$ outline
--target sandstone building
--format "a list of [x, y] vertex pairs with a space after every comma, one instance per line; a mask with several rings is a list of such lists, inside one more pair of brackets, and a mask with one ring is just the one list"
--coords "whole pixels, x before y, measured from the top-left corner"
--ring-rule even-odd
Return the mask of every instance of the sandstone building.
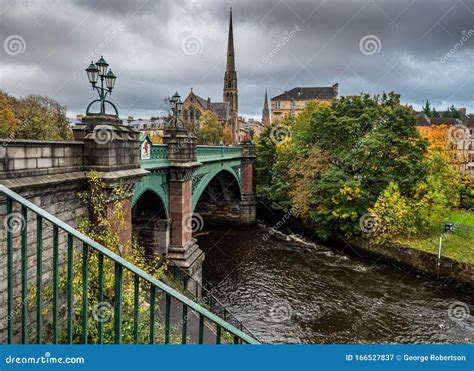
[[338, 96], [338, 83], [337, 83], [330, 87], [296, 87], [272, 98], [271, 101], [271, 119], [274, 120], [290, 114], [293, 115], [299, 112], [305, 108], [308, 102], [312, 101], [329, 102]]

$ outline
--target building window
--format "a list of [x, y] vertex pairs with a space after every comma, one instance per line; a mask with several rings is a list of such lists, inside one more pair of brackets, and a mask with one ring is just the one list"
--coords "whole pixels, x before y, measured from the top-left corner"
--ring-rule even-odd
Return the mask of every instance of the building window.
[[276, 101], [275, 103], [275, 107], [276, 109], [280, 109], [280, 101]]

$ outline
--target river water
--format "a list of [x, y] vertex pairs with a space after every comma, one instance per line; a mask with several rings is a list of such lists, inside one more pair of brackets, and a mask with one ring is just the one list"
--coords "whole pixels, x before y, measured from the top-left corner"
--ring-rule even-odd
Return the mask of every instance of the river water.
[[474, 342], [474, 290], [463, 287], [448, 286], [391, 265], [328, 248], [291, 234], [269, 234], [267, 228], [261, 225], [244, 229], [214, 229], [201, 234], [197, 241], [206, 254], [203, 269], [203, 283], [262, 342], [269, 343], [446, 343]]

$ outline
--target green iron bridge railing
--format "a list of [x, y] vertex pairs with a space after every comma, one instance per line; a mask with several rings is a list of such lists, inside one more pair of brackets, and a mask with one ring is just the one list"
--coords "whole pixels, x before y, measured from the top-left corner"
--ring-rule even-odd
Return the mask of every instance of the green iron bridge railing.
[[[123, 303], [123, 284], [133, 285], [133, 343], [139, 343], [139, 322], [143, 312], [139, 311], [139, 293], [146, 289], [147, 306], [149, 306], [149, 343], [155, 343], [156, 306], [157, 294], [164, 295], [164, 344], [170, 343], [171, 335], [171, 318], [173, 314], [181, 318], [180, 325], [181, 343], [186, 344], [188, 337], [188, 312], [193, 312], [198, 317], [198, 344], [204, 343], [204, 329], [212, 329], [215, 343], [230, 342], [237, 344], [258, 344], [256, 340], [174, 289], [78, 231], [6, 187], [0, 184], [0, 195], [6, 196], [6, 215], [12, 215], [15, 207], [19, 207], [22, 223], [20, 236], [14, 236], [14, 231], [6, 226], [7, 284], [7, 343], [27, 343], [31, 317], [27, 302], [30, 288], [34, 288], [36, 293], [34, 302], [36, 318], [35, 343], [43, 343], [43, 321], [52, 317], [51, 334], [51, 343], [59, 343], [60, 326], [64, 328], [67, 334], [64, 343], [73, 343], [73, 331], [78, 325], [81, 329], [81, 343], [88, 343], [88, 333], [91, 327], [89, 315], [88, 284], [98, 287], [98, 302], [103, 301], [104, 279], [104, 261], [109, 261], [114, 267], [113, 339], [111, 343], [122, 344], [123, 325], [122, 321]], [[45, 283], [43, 275], [43, 231], [45, 222], [52, 226], [52, 313], [44, 313], [43, 291]], [[36, 220], [36, 282], [31, 283], [28, 276], [28, 259], [32, 253], [28, 241], [28, 219], [31, 213]], [[75, 287], [73, 259], [77, 241], [82, 254], [81, 281], [82, 300], [75, 301], [73, 294]], [[65, 270], [67, 281], [67, 293], [64, 299], [59, 289], [59, 274], [61, 267], [60, 261], [59, 238], [60, 233], [66, 233]], [[17, 314], [15, 303], [14, 290], [16, 272], [21, 275], [21, 313]], [[97, 282], [89, 282], [89, 262], [93, 254], [98, 260]], [[104, 342], [104, 324], [98, 320], [93, 331], [97, 333], [99, 345]], [[82, 316], [74, 316], [74, 307], [79, 301], [82, 308]], [[20, 238], [21, 242], [19, 256], [14, 249], [14, 238]], [[124, 280], [124, 273], [133, 279]], [[172, 313], [180, 308], [182, 313]], [[64, 305], [60, 303], [60, 299], [65, 301]], [[15, 328], [20, 328], [17, 335]]]
[[[241, 147], [223, 146], [219, 146], [197, 145], [196, 149], [198, 161], [205, 162], [234, 159], [242, 157], [242, 151]], [[152, 144], [150, 147], [150, 158], [145, 160], [141, 160], [141, 163], [144, 168], [169, 167], [170, 164], [168, 160], [168, 149], [166, 144]]]

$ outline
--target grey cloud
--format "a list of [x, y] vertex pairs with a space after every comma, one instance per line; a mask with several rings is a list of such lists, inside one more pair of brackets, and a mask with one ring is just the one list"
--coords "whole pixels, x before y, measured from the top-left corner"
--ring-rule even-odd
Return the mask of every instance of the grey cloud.
[[[473, 79], [474, 36], [442, 64], [441, 60], [461, 39], [463, 31], [474, 30], [474, 4], [471, 0], [397, 1], [382, 0], [360, 1], [299, 1], [241, 0], [235, 3], [220, 1], [158, 1], [92, 0], [58, 1], [0, 0], [0, 43], [11, 35], [20, 35], [26, 42], [25, 53], [10, 55], [0, 48], [0, 88], [17, 95], [36, 93], [49, 95], [66, 105], [71, 114], [83, 112], [93, 93], [87, 81], [84, 70], [90, 58], [95, 60], [103, 54], [118, 77], [112, 98], [117, 102], [121, 114], [148, 117], [159, 113], [162, 99], [177, 90], [185, 97], [192, 86], [197, 94], [217, 100], [222, 100], [222, 83], [225, 66], [229, 6], [233, 5], [240, 114], [257, 117], [261, 114], [265, 88], [273, 96], [298, 85], [329, 85], [339, 81], [341, 94], [376, 93], [393, 90], [401, 93], [403, 101], [419, 107], [423, 100], [430, 99], [437, 108], [443, 109], [448, 105], [467, 106], [469, 111], [474, 112], [474, 88]], [[359, 48], [359, 42], [365, 35], [375, 35], [380, 41], [380, 51], [372, 55], [364, 55]], [[200, 39], [202, 48], [196, 54], [188, 55], [183, 51], [182, 42], [189, 35]], [[296, 26], [298, 31], [284, 43], [285, 38]]]

